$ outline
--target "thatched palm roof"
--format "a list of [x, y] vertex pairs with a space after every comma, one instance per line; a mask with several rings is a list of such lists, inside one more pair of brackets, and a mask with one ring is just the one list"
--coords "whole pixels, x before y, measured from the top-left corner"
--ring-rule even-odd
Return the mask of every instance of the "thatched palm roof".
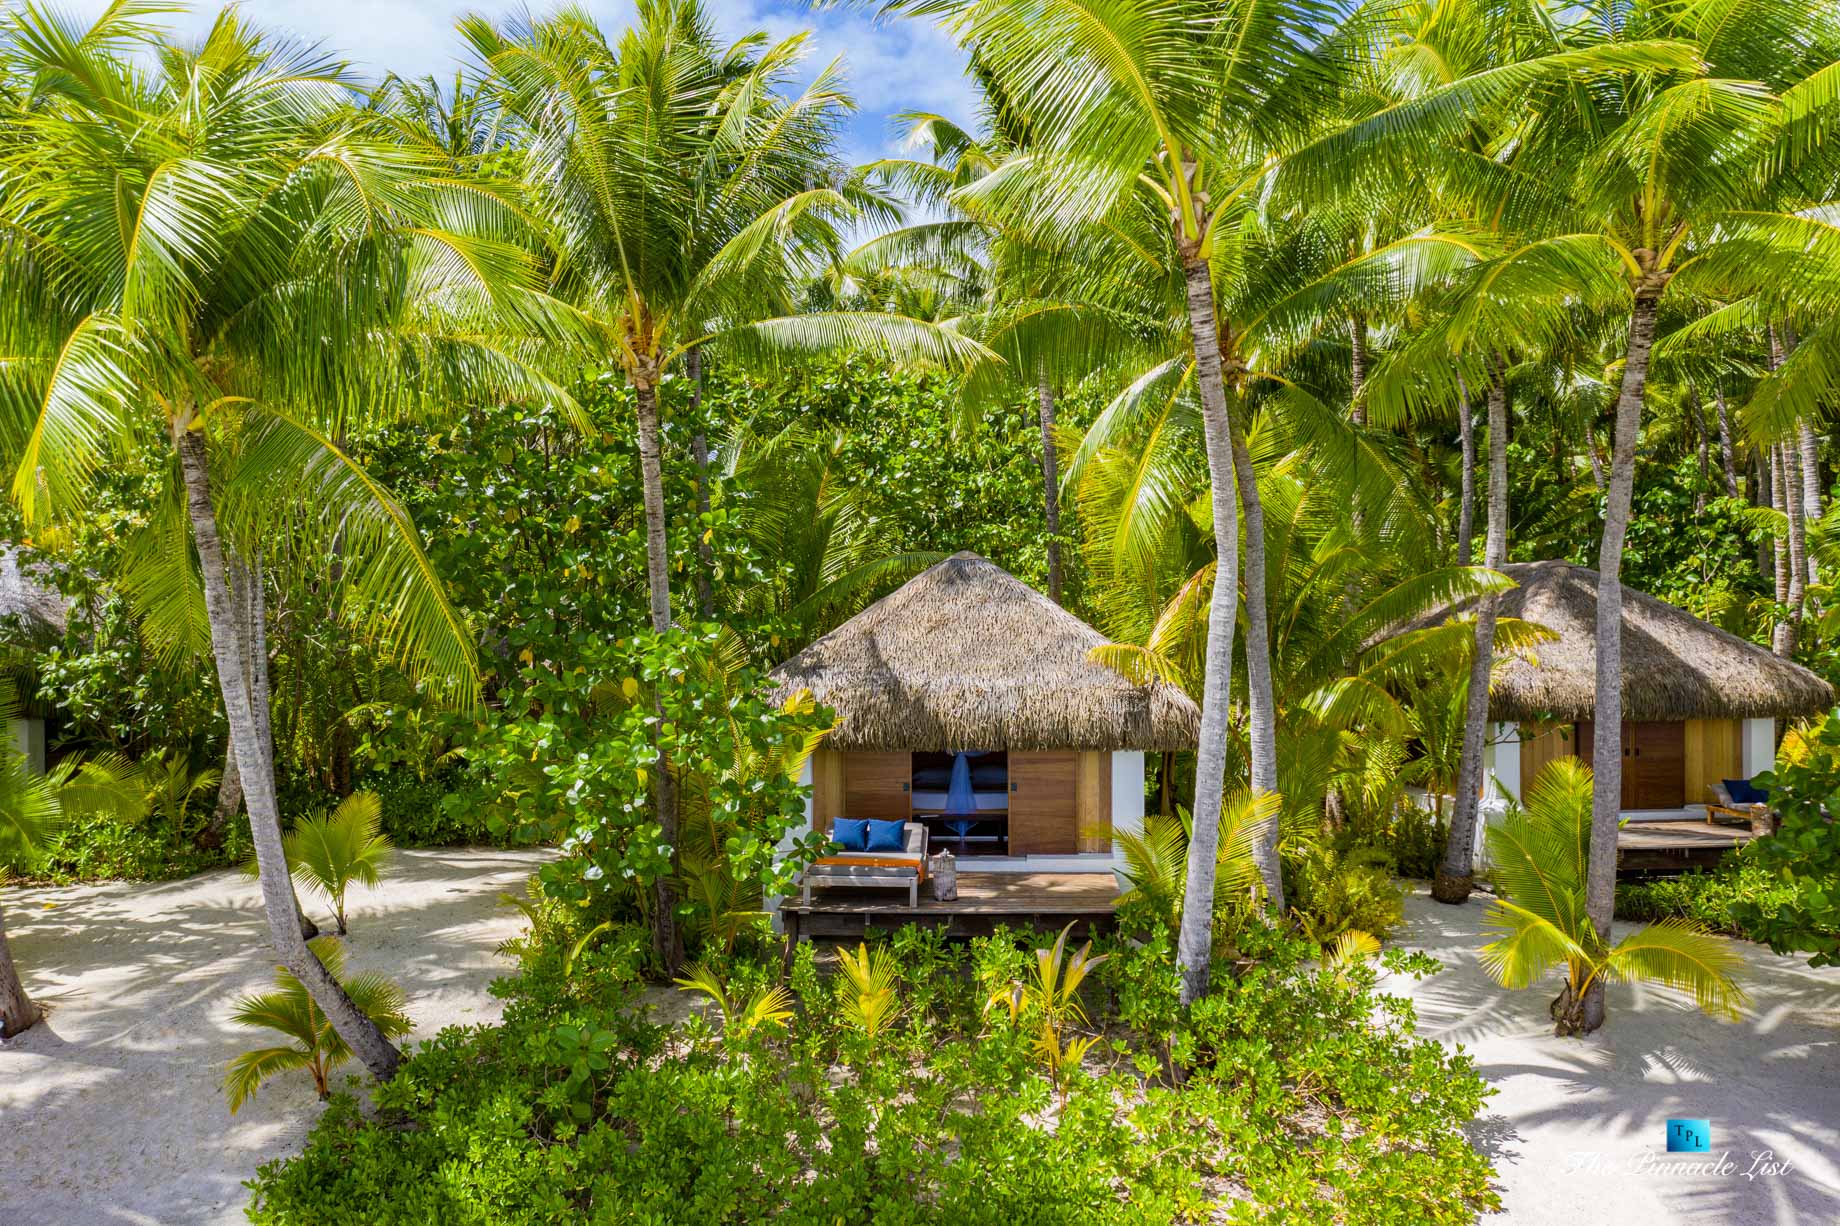
[[[1830, 709], [1835, 701], [1834, 688], [1813, 673], [1660, 600], [1623, 585], [1623, 718], [1650, 721], [1725, 718], [1797, 717]], [[1497, 670], [1489, 712], [1493, 719], [1569, 721], [1592, 718], [1595, 702], [1595, 630], [1598, 572], [1560, 561], [1508, 564], [1500, 569], [1519, 585], [1501, 596], [1500, 615], [1539, 624], [1557, 634], [1558, 640], [1532, 648], [1533, 660], [1514, 658]], [[1464, 605], [1416, 618], [1412, 626], [1436, 625]]]
[[1088, 658], [1090, 650], [1107, 642], [1103, 635], [997, 566], [973, 553], [959, 553], [927, 570], [773, 670], [781, 699], [806, 687], [844, 719], [826, 743], [840, 750], [929, 751], [1087, 749], [1173, 750], [1195, 747], [1200, 712], [1180, 689], [1165, 683], [1138, 685]]
[[40, 573], [38, 567], [23, 562], [19, 548], [0, 543], [0, 641], [20, 641], [36, 643], [62, 635], [66, 624], [67, 606], [47, 575]]

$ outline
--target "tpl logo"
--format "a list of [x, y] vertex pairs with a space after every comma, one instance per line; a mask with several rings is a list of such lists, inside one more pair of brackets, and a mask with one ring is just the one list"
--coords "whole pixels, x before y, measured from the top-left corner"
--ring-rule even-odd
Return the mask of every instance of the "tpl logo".
[[1710, 1151], [1711, 1137], [1709, 1121], [1704, 1119], [1668, 1119], [1666, 1129], [1666, 1148], [1668, 1152], [1704, 1153]]

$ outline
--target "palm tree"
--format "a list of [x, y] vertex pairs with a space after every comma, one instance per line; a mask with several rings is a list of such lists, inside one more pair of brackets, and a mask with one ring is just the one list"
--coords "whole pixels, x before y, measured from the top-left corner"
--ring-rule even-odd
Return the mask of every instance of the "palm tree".
[[1112, 284], [1118, 265], [1101, 257], [1110, 251], [1046, 252], [1002, 228], [997, 219], [967, 215], [955, 207], [955, 193], [989, 174], [1022, 146], [1025, 134], [1000, 105], [986, 105], [992, 136], [984, 141], [938, 114], [905, 114], [908, 147], [930, 146], [931, 161], [896, 157], [869, 164], [862, 171], [894, 193], [947, 216], [910, 225], [873, 238], [850, 253], [841, 271], [869, 288], [885, 283], [897, 296], [920, 284], [933, 291], [935, 312], [956, 311], [951, 326], [984, 342], [1003, 362], [976, 363], [959, 383], [964, 426], [974, 424], [981, 411], [1022, 386], [1033, 393], [1040, 439], [1048, 594], [1057, 604], [1063, 601], [1061, 494], [1057, 430], [1057, 392], [1103, 371], [1115, 372], [1145, 362], [1156, 346], [1143, 343], [1155, 327], [1120, 310], [1118, 287]]
[[270, 42], [226, 9], [195, 49], [176, 49], [139, 21], [137, 6], [117, 4], [84, 32], [29, 4], [5, 22], [8, 75], [32, 82], [33, 105], [10, 116], [0, 187], [7, 227], [0, 234], [0, 262], [13, 309], [0, 314], [0, 346], [23, 357], [0, 372], [3, 441], [18, 463], [10, 491], [29, 524], [81, 510], [111, 449], [150, 434], [171, 441], [172, 502], [196, 552], [209, 639], [251, 824], [271, 938], [281, 959], [375, 1076], [390, 1077], [399, 1058], [387, 1035], [350, 1000], [303, 940], [284, 856], [262, 674], [251, 662], [260, 637], [233, 595], [233, 575], [257, 562], [256, 541], [285, 542], [302, 558], [339, 555], [338, 602], [344, 617], [377, 626], [387, 654], [463, 705], [477, 692], [470, 633], [443, 593], [404, 511], [333, 440], [463, 386], [482, 400], [536, 393], [567, 400], [523, 360], [538, 347], [497, 347], [498, 322], [512, 306], [534, 304], [527, 257], [512, 242], [516, 214], [483, 185], [455, 181], [447, 159], [421, 155], [351, 106], [343, 68], [313, 50]]
[[[1233, 635], [1240, 587], [1238, 502], [1246, 510], [1248, 675], [1253, 725], [1253, 791], [1276, 791], [1277, 779], [1258, 492], [1230, 404], [1242, 360], [1217, 315], [1214, 264], [1266, 172], [1269, 150], [1308, 123], [1329, 71], [1311, 53], [1319, 11], [1306, 3], [1153, 3], [1137, 0], [1099, 10], [1068, 0], [1024, 7], [997, 0], [893, 0], [888, 9], [937, 17], [966, 46], [1031, 136], [1027, 150], [956, 196], [961, 208], [995, 219], [1038, 246], [1063, 251], [1116, 234], [1139, 249], [1145, 283], [1178, 283], [1187, 315], [1208, 465], [1218, 572], [1211, 602], [1194, 800], [1195, 824], [1178, 956], [1186, 1001], [1205, 993], [1209, 970], [1212, 883], [1225, 778]], [[1273, 906], [1283, 905], [1275, 850], [1269, 843], [1257, 850]]]
[[[305, 1068], [311, 1076], [319, 1100], [329, 1099], [331, 1073], [351, 1058], [352, 1051], [318, 1006], [316, 998], [284, 967], [276, 968], [276, 991], [240, 999], [231, 1017], [237, 1025], [277, 1031], [292, 1043], [247, 1051], [232, 1059], [224, 1081], [232, 1115], [264, 1084], [279, 1073]], [[344, 972], [344, 949], [337, 939], [326, 935], [309, 942], [317, 961], [340, 986], [343, 993], [387, 1039], [398, 1038], [411, 1032], [412, 1024], [404, 1011], [405, 1000], [401, 989], [377, 972], [346, 976]]]
[[1586, 1001], [1609, 981], [1649, 981], [1689, 990], [1706, 1011], [1734, 1017], [1746, 997], [1732, 976], [1742, 961], [1728, 942], [1690, 921], [1664, 919], [1613, 944], [1589, 916], [1586, 900], [1594, 806], [1592, 772], [1575, 758], [1565, 757], [1545, 768], [1528, 789], [1524, 806], [1487, 831], [1488, 843], [1500, 894], [1491, 904], [1484, 925], [1499, 936], [1482, 949], [1482, 964], [1505, 988], [1529, 988], [1557, 964], [1566, 967], [1566, 983], [1550, 1009], [1558, 1036], [1594, 1030]]
[[352, 882], [374, 887], [380, 883], [380, 869], [393, 844], [381, 831], [381, 802], [376, 793], [359, 791], [345, 798], [331, 813], [302, 819], [286, 837], [284, 846], [294, 879], [323, 895], [333, 906], [338, 936], [348, 934], [345, 899]]
[[[751, 362], [822, 351], [855, 350], [950, 365], [985, 353], [975, 342], [938, 326], [878, 312], [795, 313], [800, 286], [842, 256], [838, 227], [881, 203], [852, 184], [831, 153], [838, 125], [850, 108], [834, 65], [824, 68], [796, 98], [782, 96], [804, 51], [803, 34], [770, 45], [761, 33], [722, 47], [699, 0], [640, 0], [636, 22], [612, 45], [580, 9], [497, 28], [479, 15], [461, 21], [462, 36], [490, 70], [507, 126], [517, 144], [517, 172], [549, 249], [549, 292], [600, 359], [616, 365], [634, 394], [644, 502], [651, 626], [659, 634], [672, 626], [659, 388], [674, 365], [708, 353]], [[674, 974], [683, 957], [669, 873], [654, 883], [654, 942], [666, 971]], [[661, 842], [676, 847], [674, 778], [667, 761], [653, 775]]]
[[[1491, 594], [1478, 602], [1465, 703], [1461, 753], [1454, 794], [1455, 800], [1444, 859], [1433, 882], [1432, 896], [1440, 902], [1456, 904], [1466, 901], [1472, 889], [1473, 858], [1483, 782], [1482, 774], [1490, 685], [1495, 653], [1498, 598]], [[1492, 364], [1487, 392], [1489, 469], [1487, 499], [1487, 521], [1484, 566], [1497, 571], [1507, 562], [1508, 505], [1507, 448], [1507, 390], [1498, 362]], [[1461, 410], [1466, 416], [1469, 410], [1466, 403]]]

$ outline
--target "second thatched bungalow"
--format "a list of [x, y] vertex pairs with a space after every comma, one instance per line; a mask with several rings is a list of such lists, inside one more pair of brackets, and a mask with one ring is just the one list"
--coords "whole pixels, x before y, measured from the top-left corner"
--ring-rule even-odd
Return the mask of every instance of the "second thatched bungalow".
[[813, 829], [829, 832], [837, 818], [898, 819], [925, 825], [928, 847], [950, 849], [965, 867], [986, 873], [1110, 872], [1116, 863], [1112, 831], [1142, 828], [1146, 751], [1193, 750], [1200, 722], [1197, 707], [1177, 686], [1135, 683], [1090, 659], [1090, 650], [1108, 641], [1099, 632], [983, 557], [962, 552], [936, 564], [782, 664], [772, 673], [782, 697], [807, 688], [842, 720], [810, 761], [808, 818]]
[[[1834, 688], [1812, 672], [1626, 584], [1622, 590], [1623, 723], [1621, 736], [1623, 809], [1631, 821], [1662, 821], [1705, 816], [1705, 806], [1725, 782], [1746, 780], [1774, 766], [1777, 721], [1813, 715], [1832, 708]], [[1508, 564], [1501, 569], [1519, 585], [1501, 597], [1499, 614], [1543, 626], [1557, 638], [1499, 665], [1490, 692], [1491, 747], [1486, 766], [1494, 801], [1517, 795], [1553, 759], [1572, 753], [1589, 762], [1593, 751], [1596, 668], [1597, 571], [1563, 561]], [[1459, 607], [1426, 614], [1414, 626], [1440, 622]]]
[[[0, 541], [0, 644], [31, 648], [62, 638], [68, 611], [64, 599], [52, 585], [51, 576], [26, 560], [18, 547]], [[46, 765], [46, 724], [43, 709], [28, 704], [5, 722], [6, 739], [1, 743], [24, 756], [29, 770], [42, 774]]]

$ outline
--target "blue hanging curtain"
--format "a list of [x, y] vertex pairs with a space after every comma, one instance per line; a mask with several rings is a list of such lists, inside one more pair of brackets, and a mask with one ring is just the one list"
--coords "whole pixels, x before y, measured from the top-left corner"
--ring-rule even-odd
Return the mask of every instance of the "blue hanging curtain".
[[944, 811], [947, 816], [976, 816], [977, 810], [973, 788], [968, 753], [960, 752], [955, 755], [950, 777]]

